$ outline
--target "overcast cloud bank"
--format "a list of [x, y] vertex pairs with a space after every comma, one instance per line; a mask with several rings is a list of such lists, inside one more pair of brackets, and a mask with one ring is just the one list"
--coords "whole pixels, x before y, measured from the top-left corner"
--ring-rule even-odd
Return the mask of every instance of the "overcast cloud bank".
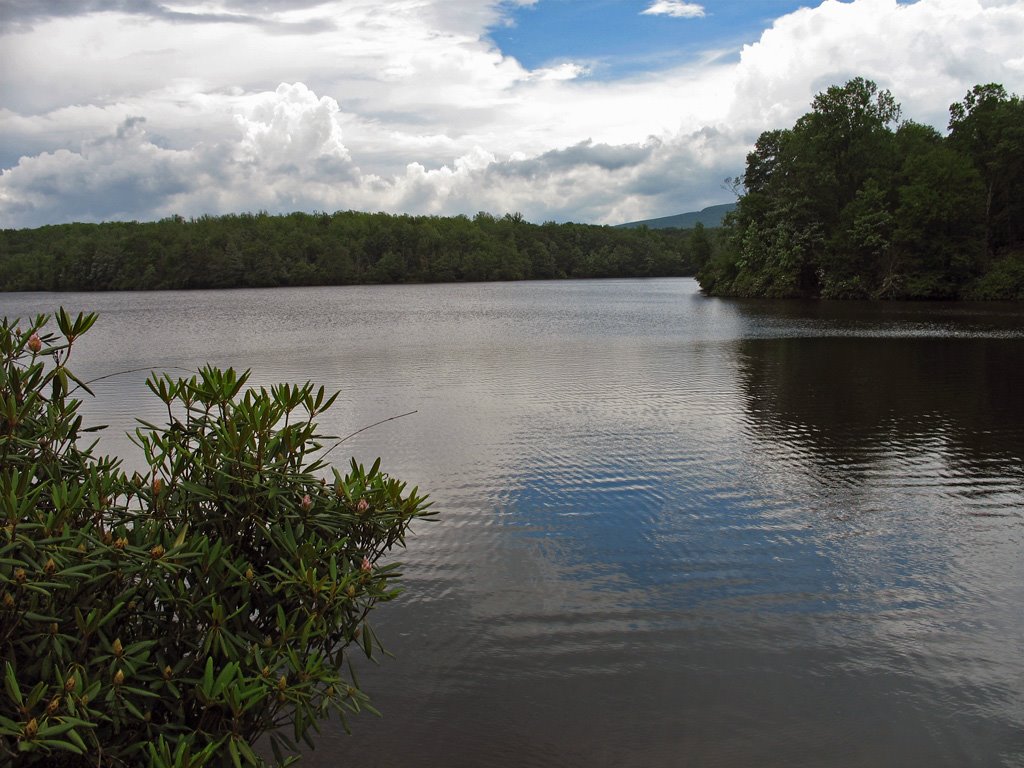
[[[78, 220], [155, 219], [174, 214], [347, 209], [433, 214], [520, 211], [527, 219], [613, 223], [679, 213], [730, 200], [722, 179], [742, 172], [745, 153], [762, 130], [791, 125], [818, 91], [856, 75], [872, 78], [902, 102], [904, 116], [945, 129], [948, 106], [976, 83], [1001, 82], [1012, 92], [1024, 92], [1024, 1], [947, 0], [827, 2], [783, 16], [741, 51], [713, 51], [689, 65], [609, 81], [593, 78], [586, 62], [561, 61], [532, 71], [497, 49], [488, 36], [510, 5], [482, 0], [265, 2], [258, 13], [242, 2], [164, 5], [97, 1], [86, 4], [13, 3], [5, 13], [0, 49], [0, 227], [22, 227]], [[674, 17], [679, 24], [697, 24], [714, 6], [675, 2], [639, 4], [639, 12]]]

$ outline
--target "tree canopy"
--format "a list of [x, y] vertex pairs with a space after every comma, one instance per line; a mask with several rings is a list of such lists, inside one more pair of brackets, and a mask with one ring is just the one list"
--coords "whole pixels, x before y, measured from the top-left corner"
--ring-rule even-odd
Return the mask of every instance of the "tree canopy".
[[517, 214], [444, 217], [395, 215], [349, 211], [332, 213], [246, 214], [188, 219], [175, 216], [156, 222], [77, 223], [0, 232], [0, 290], [130, 290], [367, 284], [371, 283], [444, 282], [605, 277], [657, 277], [695, 274], [711, 240], [706, 235], [678, 229], [628, 229], [570, 223], [533, 225]]
[[1024, 103], [997, 84], [978, 85], [950, 109], [949, 135], [944, 137], [931, 127], [901, 119], [901, 109], [891, 93], [862, 77], [817, 94], [808, 111], [791, 128], [763, 132], [748, 155], [738, 207], [727, 223], [726, 245], [705, 263], [698, 276], [703, 290], [711, 295], [847, 298], [1024, 298], [1024, 113]]

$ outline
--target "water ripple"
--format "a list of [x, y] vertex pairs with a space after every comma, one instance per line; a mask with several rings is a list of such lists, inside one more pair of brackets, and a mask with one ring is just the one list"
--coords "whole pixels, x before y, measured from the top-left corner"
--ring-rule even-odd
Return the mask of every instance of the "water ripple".
[[[375, 617], [380, 635], [398, 658], [360, 673], [386, 718], [357, 721], [353, 738], [331, 723], [306, 763], [332, 767], [341, 753], [380, 766], [649, 766], [653, 765], [1024, 766], [1024, 400], [1024, 317], [1019, 306], [721, 301], [701, 298], [689, 279], [103, 295], [3, 295], [5, 314], [29, 314], [55, 305], [102, 309], [104, 318], [78, 349], [86, 377], [143, 366], [173, 370], [210, 363], [253, 369], [253, 384], [311, 379], [343, 393], [322, 429], [338, 436], [409, 409], [418, 414], [360, 434], [335, 459], [380, 457], [388, 470], [430, 492], [441, 517], [416, 528], [401, 559], [408, 589]], [[141, 373], [101, 381], [86, 418], [111, 425], [103, 447], [130, 457], [123, 435], [138, 417], [160, 419], [159, 404], [145, 392]]]

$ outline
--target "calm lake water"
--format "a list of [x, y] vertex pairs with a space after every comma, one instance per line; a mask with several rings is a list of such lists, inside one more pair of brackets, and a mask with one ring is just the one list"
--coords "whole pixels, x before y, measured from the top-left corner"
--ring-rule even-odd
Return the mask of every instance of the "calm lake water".
[[[254, 383], [313, 380], [343, 392], [322, 428], [339, 436], [396, 413], [419, 412], [359, 434], [335, 460], [382, 458], [386, 470], [431, 492], [440, 521], [418, 526], [404, 555], [407, 592], [377, 612], [377, 629], [397, 658], [364, 670], [362, 681], [385, 716], [356, 718], [352, 737], [331, 722], [302, 765], [415, 767], [632, 766], [1024, 766], [1024, 308], [1004, 305], [734, 301], [702, 298], [690, 279], [108, 294], [0, 294], [1, 313], [16, 316], [65, 307], [101, 311], [101, 322], [82, 340], [77, 371], [88, 377], [139, 367], [173, 371], [209, 363], [253, 369]], [[132, 448], [121, 437], [136, 417], [161, 418], [141, 372], [99, 381], [88, 419], [111, 425], [103, 447], [125, 456]]]

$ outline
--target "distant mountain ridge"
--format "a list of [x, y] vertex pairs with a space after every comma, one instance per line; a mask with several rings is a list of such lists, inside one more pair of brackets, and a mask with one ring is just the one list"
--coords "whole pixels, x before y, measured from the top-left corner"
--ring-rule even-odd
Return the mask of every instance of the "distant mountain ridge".
[[736, 208], [736, 203], [728, 203], [706, 207], [700, 211], [684, 213], [670, 216], [615, 225], [622, 228], [633, 228], [645, 226], [651, 229], [678, 228], [691, 228], [699, 222], [706, 227], [720, 227], [725, 215]]

